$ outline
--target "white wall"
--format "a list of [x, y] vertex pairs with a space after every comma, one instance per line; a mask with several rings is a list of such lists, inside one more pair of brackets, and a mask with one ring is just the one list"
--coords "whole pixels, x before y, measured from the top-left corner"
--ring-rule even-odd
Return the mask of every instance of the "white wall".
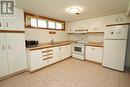
[[[67, 33], [64, 31], [48, 30], [36, 29], [27, 29], [25, 30], [26, 34], [26, 40], [38, 40], [40, 44], [41, 43], [42, 43], [46, 42], [44, 43], [51, 42], [51, 38], [54, 37], [54, 41], [64, 41], [69, 40]], [[52, 35], [49, 34], [49, 31], [55, 31], [56, 33], [56, 34], [52, 36]]]

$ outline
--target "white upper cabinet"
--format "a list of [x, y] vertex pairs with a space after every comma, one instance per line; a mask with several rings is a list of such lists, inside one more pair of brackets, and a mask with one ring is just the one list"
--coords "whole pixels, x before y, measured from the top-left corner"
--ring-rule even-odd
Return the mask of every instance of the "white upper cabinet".
[[105, 28], [106, 21], [106, 17], [100, 17], [96, 18], [93, 18], [86, 20], [85, 25], [88, 30], [88, 32], [104, 32]]
[[107, 25], [112, 24], [117, 24], [126, 23], [130, 23], [130, 18], [128, 18], [126, 13], [120, 13], [122, 14], [118, 14], [107, 16], [107, 20], [106, 23]]
[[76, 29], [78, 29], [79, 25], [78, 22], [70, 22], [66, 25], [68, 25], [67, 29], [68, 27], [68, 33], [75, 33]]
[[75, 22], [71, 22], [67, 23], [68, 33], [74, 33], [78, 30], [86, 30], [84, 29], [88, 30], [86, 28], [85, 21], [77, 21]]
[[3, 22], [3, 17], [0, 16], [0, 29], [1, 31], [4, 27]]
[[93, 19], [88, 19], [86, 22], [86, 27], [88, 30], [88, 32], [93, 32], [97, 31], [98, 28], [97, 27], [98, 22], [97, 24], [97, 18], [91, 18]]
[[76, 31], [74, 30], [75, 28], [74, 24], [75, 26], [74, 22], [71, 22], [67, 23], [67, 32], [70, 33], [74, 33]]
[[97, 31], [95, 32], [104, 32], [106, 27], [106, 23], [107, 19], [105, 15], [104, 17], [98, 17], [97, 20]]
[[[12, 30], [23, 31], [24, 29], [24, 13], [22, 9], [16, 8], [15, 9], [15, 15], [13, 16], [8, 16], [10, 17], [6, 16], [7, 17], [0, 18], [0, 23], [4, 26], [0, 29], [5, 30]], [[3, 20], [3, 21], [2, 22], [2, 20]]]
[[121, 14], [117, 14], [106, 16], [101, 17], [93, 18], [88, 19], [79, 21], [71, 22], [68, 23], [68, 33], [74, 33], [77, 31], [75, 30], [85, 29], [89, 31], [87, 32], [104, 32], [106, 25], [115, 24], [126, 23], [130, 23], [130, 18], [128, 18], [126, 13], [119, 13]]

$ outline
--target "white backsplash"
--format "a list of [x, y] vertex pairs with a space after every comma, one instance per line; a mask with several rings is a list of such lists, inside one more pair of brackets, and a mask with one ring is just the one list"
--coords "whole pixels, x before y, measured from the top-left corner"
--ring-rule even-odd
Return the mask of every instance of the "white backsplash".
[[37, 29], [26, 29], [26, 39], [29, 40], [38, 40], [40, 44], [41, 43], [45, 43], [43, 42], [47, 43], [45, 42], [51, 42], [51, 39], [54, 38], [54, 41], [68, 41], [66, 40], [81, 41], [82, 40], [88, 42], [92, 41], [93, 42], [103, 42], [104, 40], [104, 34], [68, 34], [64, 31], [58, 31], [52, 30], [56, 32], [56, 34], [52, 36], [52, 35], [49, 34], [49, 31], [51, 30], [45, 30], [39, 29], [35, 30]]
[[75, 35], [77, 34], [71, 34], [73, 35], [69, 35], [70, 39], [75, 41], [84, 40], [85, 41], [86, 40], [88, 42], [104, 42], [104, 34], [81, 34]]
[[[54, 38], [54, 41], [64, 41], [69, 40], [68, 34], [64, 31], [48, 30], [36, 29], [26, 29], [25, 33], [26, 31], [26, 40], [38, 40], [40, 44], [41, 43], [44, 43], [51, 42], [52, 38]], [[50, 36], [49, 31], [54, 31], [57, 33], [55, 35], [51, 35]]]

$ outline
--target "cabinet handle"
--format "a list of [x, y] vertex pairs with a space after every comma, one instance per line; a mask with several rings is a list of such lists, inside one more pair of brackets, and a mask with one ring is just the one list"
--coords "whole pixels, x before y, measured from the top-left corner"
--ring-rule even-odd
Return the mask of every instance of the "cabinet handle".
[[3, 50], [5, 49], [4, 45], [2, 46]]
[[121, 17], [121, 23], [123, 21]]
[[98, 30], [99, 30], [98, 26], [97, 29]]
[[8, 49], [11, 49], [10, 45], [8, 45]]
[[116, 22], [118, 22], [118, 18], [116, 18]]
[[8, 27], [8, 23], [6, 21], [6, 27]]

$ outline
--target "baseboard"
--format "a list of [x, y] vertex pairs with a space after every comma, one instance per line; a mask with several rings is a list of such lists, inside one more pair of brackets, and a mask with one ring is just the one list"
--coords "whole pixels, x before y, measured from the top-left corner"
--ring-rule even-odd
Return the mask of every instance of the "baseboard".
[[60, 60], [56, 62], [49, 65], [44, 66], [38, 69], [32, 71], [28, 71], [30, 74], [43, 69], [53, 65], [57, 63], [61, 62], [70, 58], [72, 57], [67, 57], [69, 58], [66, 58], [62, 60]]
[[6, 76], [0, 78], [0, 81], [6, 79], [17, 75], [22, 73], [27, 72], [27, 69], [26, 69], [19, 71]]

